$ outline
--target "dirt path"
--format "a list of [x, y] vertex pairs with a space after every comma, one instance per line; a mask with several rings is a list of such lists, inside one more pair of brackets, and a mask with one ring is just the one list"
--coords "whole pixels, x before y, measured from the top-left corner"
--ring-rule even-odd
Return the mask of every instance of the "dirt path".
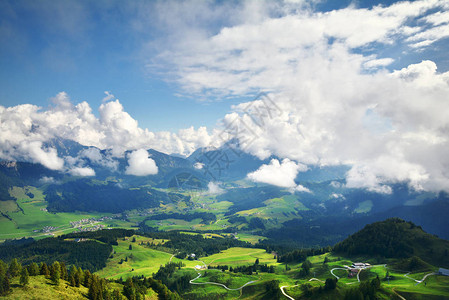
[[280, 289], [283, 295], [288, 298], [292, 300], [296, 300], [295, 299], [287, 294], [286, 293], [284, 290], [284, 288], [289, 288], [299, 286], [300, 284], [292, 286], [281, 286]]
[[204, 285], [208, 284], [220, 286], [224, 287], [226, 290], [233, 291], [237, 291], [242, 289], [246, 286], [255, 282], [259, 281], [260, 280], [256, 280], [250, 281], [238, 288], [232, 289], [223, 284], [214, 282], [199, 282], [201, 283], [193, 282], [198, 279], [203, 275], [200, 273], [197, 274], [199, 275], [195, 278], [189, 281], [190, 284], [199, 285]]
[[396, 296], [397, 295], [401, 300], [406, 300], [406, 298], [405, 298], [396, 292], [395, 288], [392, 289], [392, 290]]

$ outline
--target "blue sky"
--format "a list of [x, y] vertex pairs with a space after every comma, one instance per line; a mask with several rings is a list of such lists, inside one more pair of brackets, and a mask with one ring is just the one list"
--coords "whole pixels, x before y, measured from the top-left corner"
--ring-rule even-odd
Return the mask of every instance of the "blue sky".
[[[80, 1], [76, 2], [62, 1], [58, 3], [51, 1], [2, 1], [0, 8], [2, 23], [0, 54], [0, 78], [2, 85], [0, 92], [0, 104], [7, 106], [26, 103], [33, 103], [44, 107], [48, 105], [48, 99], [61, 91], [67, 92], [74, 102], [87, 101], [95, 110], [101, 103], [105, 91], [110, 91], [119, 99], [126, 109], [141, 125], [155, 131], [166, 130], [173, 131], [191, 126], [207, 125], [212, 126], [239, 100], [218, 101], [211, 104], [204, 101], [196, 101], [194, 97], [184, 96], [178, 93], [177, 84], [169, 81], [163, 74], [153, 74], [144, 68], [144, 63], [158, 53], [155, 48], [163, 47], [163, 40], [168, 31], [176, 31], [165, 24], [154, 24], [151, 20], [154, 16], [155, 3], [148, 1], [141, 3], [145, 8], [140, 17], [138, 10], [143, 9], [136, 3], [126, 3], [119, 1]], [[143, 22], [142, 28], [133, 28], [133, 22]]]
[[[348, 187], [362, 187], [382, 193], [390, 193], [389, 182], [406, 182], [416, 190], [449, 190], [449, 131], [449, 54], [449, 2], [445, 0], [393, 1], [335, 1], [313, 0], [257, 1], [98, 1], [2, 0], [0, 7], [0, 159], [21, 159], [40, 163], [50, 168], [67, 171], [73, 167], [84, 170], [83, 161], [59, 156], [55, 149], [44, 145], [53, 138], [71, 139], [81, 144], [110, 150], [113, 157], [124, 155], [125, 151], [137, 151], [138, 157], [147, 159], [145, 148], [187, 156], [200, 147], [220, 147], [230, 138], [237, 139], [243, 150], [262, 159], [277, 156], [281, 161], [272, 161], [259, 175], [267, 182], [267, 174], [297, 174], [306, 165], [324, 166], [345, 164], [352, 166], [346, 177]], [[267, 107], [265, 100], [253, 98], [262, 91], [277, 105], [276, 114], [264, 114], [264, 123], [253, 122], [255, 116]]]
[[[2, 85], [0, 92], [0, 105], [9, 106], [26, 103], [31, 103], [46, 107], [50, 98], [63, 90], [69, 94], [73, 102], [88, 101], [95, 113], [106, 91], [113, 93], [133, 117], [139, 121], [140, 126], [155, 131], [167, 130], [174, 131], [191, 126], [212, 126], [229, 111], [231, 106], [245, 99], [251, 99], [251, 94], [229, 97], [203, 97], [184, 89], [169, 75], [176, 66], [162, 66], [168, 62], [159, 60], [157, 56], [167, 48], [172, 48], [173, 40], [186, 29], [175, 26], [189, 26], [192, 32], [212, 36], [225, 26], [231, 26], [241, 21], [225, 15], [198, 18], [191, 8], [200, 7], [216, 13], [231, 7], [228, 11], [244, 6], [244, 2], [234, 2], [230, 5], [223, 2], [187, 2], [185, 14], [176, 11], [170, 14], [165, 11], [179, 5], [173, 3], [166, 5], [149, 1], [126, 3], [119, 1], [58, 1], [2, 1], [0, 5], [0, 16], [2, 20], [0, 35], [0, 78]], [[409, 54], [400, 53], [405, 50], [402, 44], [390, 45], [372, 45], [374, 52], [386, 56], [393, 55], [396, 60], [389, 68], [399, 68], [431, 58], [438, 63], [439, 71], [447, 70], [449, 66], [448, 57], [441, 49], [447, 47], [447, 39], [436, 43], [432, 48]], [[350, 5], [362, 8], [380, 4], [389, 5], [396, 1], [318, 1], [310, 6], [313, 11], [326, 11], [343, 8]], [[144, 67], [149, 62], [162, 65], [156, 71]], [[182, 21], [169, 19], [170, 17], [186, 18]], [[371, 51], [365, 47], [362, 51]]]

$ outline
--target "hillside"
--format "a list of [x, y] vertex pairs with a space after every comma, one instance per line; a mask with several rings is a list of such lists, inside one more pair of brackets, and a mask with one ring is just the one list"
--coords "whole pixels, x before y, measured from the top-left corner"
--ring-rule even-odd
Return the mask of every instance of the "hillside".
[[411, 222], [407, 222], [398, 218], [391, 218], [384, 221], [374, 223], [367, 225], [361, 230], [339, 243], [335, 245], [334, 250], [337, 253], [349, 256], [363, 255], [390, 258], [407, 258], [416, 256], [429, 263], [436, 266], [445, 267], [449, 267], [449, 242], [427, 233], [420, 227]]

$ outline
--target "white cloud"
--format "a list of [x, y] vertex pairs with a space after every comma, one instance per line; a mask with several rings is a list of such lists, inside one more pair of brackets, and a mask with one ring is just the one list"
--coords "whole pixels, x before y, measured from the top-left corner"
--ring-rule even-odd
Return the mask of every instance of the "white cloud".
[[204, 163], [198, 162], [197, 161], [194, 165], [194, 168], [197, 169], [202, 169], [204, 167]]
[[428, 15], [429, 16], [424, 17], [424, 19], [425, 21], [434, 25], [440, 25], [445, 23], [449, 23], [449, 11], [443, 11], [445, 12], [439, 11], [436, 12], [436, 13]]
[[342, 186], [343, 185], [339, 182], [335, 181], [331, 181], [329, 185], [333, 187], [334, 188], [341, 188]]
[[[259, 91], [267, 91], [276, 106], [273, 115], [266, 114], [262, 125], [254, 119], [257, 109], [246, 109], [251, 103], [255, 108], [263, 106], [259, 100], [238, 105], [222, 120], [231, 138], [237, 123], [240, 130], [236, 137], [244, 150], [263, 159], [274, 155], [301, 163], [322, 166], [344, 164], [353, 166], [347, 177], [347, 186], [364, 187], [377, 192], [390, 193], [389, 183], [407, 181], [412, 188], [431, 190], [449, 190], [449, 159], [444, 150], [449, 148], [449, 120], [446, 115], [449, 110], [449, 72], [439, 73], [433, 61], [423, 61], [393, 72], [381, 67], [401, 62], [401, 57], [381, 58], [374, 54], [377, 48], [396, 47], [409, 50], [408, 46], [418, 43], [423, 47], [447, 37], [447, 23], [442, 21], [440, 14], [421, 20], [437, 9], [446, 16], [448, 8], [447, 1], [430, 0], [428, 1], [398, 2], [392, 5], [361, 9], [353, 5], [343, 9], [322, 13], [302, 9], [292, 10], [277, 10], [271, 14], [261, 8], [259, 18], [251, 17], [251, 21], [228, 22], [220, 31], [193, 36], [188, 34], [159, 56], [177, 72], [175, 79], [187, 93], [220, 98], [255, 94]], [[293, 175], [279, 174], [277, 180], [264, 170], [268, 167], [276, 169], [273, 162], [250, 175], [254, 180], [282, 186], [294, 186]]]
[[46, 109], [33, 105], [27, 104], [10, 107], [0, 106], [0, 158], [13, 160], [17, 159], [41, 163], [51, 169], [62, 170], [63, 166], [63, 158], [57, 156], [55, 149], [42, 149], [42, 144], [56, 137], [59, 138], [73, 140], [85, 146], [92, 146], [102, 149], [110, 149], [111, 151], [104, 155], [93, 149], [89, 149], [82, 152], [80, 156], [89, 158], [96, 163], [112, 169], [117, 168], [117, 162], [112, 158], [116, 156], [122, 156], [124, 151], [139, 149], [154, 149], [166, 153], [176, 153], [188, 155], [198, 148], [207, 146], [212, 143], [216, 130], [210, 136], [205, 126], [197, 129], [192, 127], [182, 130], [178, 134], [167, 132], [152, 132], [147, 129], [140, 128], [137, 121], [126, 112], [118, 99], [112, 100], [112, 94], [107, 94], [108, 101], [102, 103], [99, 109], [99, 119], [94, 115], [91, 108], [87, 102], [83, 102], [73, 105], [65, 92], [61, 92], [51, 100], [53, 104]]
[[219, 183], [215, 182], [209, 182], [208, 185], [208, 192], [211, 194], [220, 194], [224, 192], [224, 190], [220, 187]]
[[311, 191], [307, 188], [299, 184], [297, 186], [291, 189], [291, 191], [292, 193], [297, 192], [304, 192], [311, 193]]
[[331, 198], [336, 199], [343, 199], [343, 200], [345, 199], [344, 195], [335, 193], [333, 193], [332, 195], [331, 193]]
[[[353, 166], [347, 177], [347, 186], [365, 187], [374, 191], [389, 192], [388, 184], [404, 180], [417, 189], [449, 191], [449, 157], [446, 152], [449, 147], [449, 101], [449, 73], [438, 72], [436, 64], [429, 60], [405, 66], [400, 70], [392, 72], [381, 67], [402, 62], [401, 57], [381, 58], [372, 53], [381, 48], [396, 47], [409, 50], [408, 46], [423, 48], [448, 37], [446, 17], [449, 7], [444, 0], [402, 1], [392, 5], [361, 9], [355, 5], [325, 13], [314, 12], [310, 6], [290, 4], [285, 6], [276, 2], [246, 1], [234, 7], [230, 4], [212, 5], [208, 2], [157, 3], [153, 12], [162, 29], [168, 32], [161, 45], [163, 50], [155, 57], [152, 48], [149, 67], [161, 71], [155, 64], [168, 68], [167, 79], [177, 81], [185, 93], [209, 99], [251, 95], [266, 90], [277, 106], [274, 114], [265, 116], [262, 126], [254, 120], [254, 114], [265, 104], [259, 100], [235, 106], [223, 119], [224, 128], [239, 123], [246, 131], [235, 136], [246, 151], [261, 158], [267, 158], [273, 155], [303, 164], [324, 165], [347, 164]], [[124, 109], [121, 103], [109, 92], [99, 109], [98, 119], [87, 102], [72, 104], [66, 93], [60, 93], [52, 100], [54, 105], [45, 110], [34, 105], [0, 106], [0, 159], [22, 158], [43, 163], [54, 169], [62, 169], [64, 164], [53, 149], [42, 149], [42, 143], [54, 137], [72, 139], [84, 145], [113, 149], [113, 155], [120, 156], [126, 150], [147, 149], [151, 148], [167, 153], [189, 154], [198, 147], [221, 144], [218, 129], [210, 132], [205, 128], [188, 128], [177, 133], [155, 132], [140, 128], [137, 122]], [[150, 21], [144, 18], [134, 21], [132, 26], [143, 32]], [[280, 185], [294, 187], [294, 177], [290, 174]], [[259, 169], [258, 177], [272, 183], [272, 178]], [[203, 24], [226, 24], [211, 28]], [[245, 109], [250, 103], [254, 106], [249, 111]], [[142, 16], [152, 11], [143, 9]], [[278, 161], [279, 168], [285, 164]]]
[[413, 42], [409, 45], [414, 48], [422, 47], [426, 47], [439, 40], [449, 37], [449, 24], [445, 24], [430, 28], [424, 31], [417, 33], [414, 35], [408, 38], [407, 41], [411, 42]]
[[247, 175], [249, 179], [255, 182], [259, 182], [274, 185], [281, 187], [287, 187], [289, 188], [296, 187], [295, 179], [299, 171], [307, 171], [307, 167], [301, 164], [298, 164], [288, 159], [284, 159], [281, 163], [276, 159], [272, 159], [268, 165], [263, 165], [257, 170]]
[[80, 176], [84, 177], [91, 176], [95, 176], [95, 171], [92, 169], [88, 167], [76, 167], [70, 170], [69, 169], [69, 173], [74, 176]]
[[110, 155], [106, 154], [102, 154], [100, 150], [97, 148], [90, 147], [92, 148], [83, 149], [79, 154], [79, 157], [83, 158], [87, 158], [92, 162], [101, 166], [106, 167], [112, 170], [117, 170], [119, 162], [116, 160]]
[[380, 59], [377, 59], [369, 60], [362, 65], [366, 68], [371, 68], [384, 67], [389, 65], [393, 63], [394, 61], [394, 59], [390, 58], [384, 58]]
[[38, 141], [34, 141], [27, 143], [22, 143], [20, 148], [29, 155], [33, 162], [39, 163], [52, 170], [62, 170], [65, 161], [58, 157], [56, 149], [52, 148], [42, 149], [42, 143]]
[[144, 149], [139, 149], [128, 154], [128, 166], [126, 169], [125, 173], [129, 175], [142, 176], [152, 175], [157, 174], [158, 168], [154, 160], [150, 158], [148, 152]]
[[47, 184], [55, 184], [60, 182], [56, 181], [53, 177], [43, 176], [39, 181], [40, 183]]

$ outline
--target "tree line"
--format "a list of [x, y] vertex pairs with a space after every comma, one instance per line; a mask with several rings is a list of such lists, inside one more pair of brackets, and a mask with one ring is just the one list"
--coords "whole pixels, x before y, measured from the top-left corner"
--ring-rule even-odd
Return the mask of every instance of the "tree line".
[[[29, 264], [33, 262], [45, 262], [48, 264], [54, 261], [60, 261], [70, 265], [76, 265], [94, 272], [103, 268], [106, 266], [106, 262], [113, 249], [111, 245], [117, 244], [117, 238], [121, 237], [130, 236], [136, 232], [132, 230], [116, 229], [110, 230], [102, 230], [94, 232], [86, 232], [72, 233], [56, 237], [47, 238], [40, 240], [24, 239], [13, 241], [7, 241], [0, 245], [0, 259], [7, 261], [17, 258], [22, 264]], [[88, 240], [80, 242], [76, 242], [76, 238], [84, 238]]]
[[34, 262], [27, 265], [22, 265], [15, 257], [8, 265], [0, 259], [0, 296], [6, 296], [12, 292], [11, 281], [14, 278], [19, 277], [19, 282], [22, 287], [27, 287], [30, 282], [30, 277], [35, 276], [44, 276], [54, 285], [66, 284], [75, 287], [85, 286], [88, 290], [87, 298], [94, 300], [122, 300], [126, 298], [130, 300], [137, 300], [144, 299], [148, 289], [151, 288], [158, 294], [158, 299], [171, 300], [180, 300], [178, 293], [170, 291], [160, 280], [142, 277], [127, 278], [126, 282], [119, 280], [115, 281], [124, 285], [122, 290], [111, 288], [110, 281], [93, 274], [89, 270], [85, 270], [72, 264], [68, 269], [64, 263], [56, 261], [49, 265], [44, 262], [38, 263]]

